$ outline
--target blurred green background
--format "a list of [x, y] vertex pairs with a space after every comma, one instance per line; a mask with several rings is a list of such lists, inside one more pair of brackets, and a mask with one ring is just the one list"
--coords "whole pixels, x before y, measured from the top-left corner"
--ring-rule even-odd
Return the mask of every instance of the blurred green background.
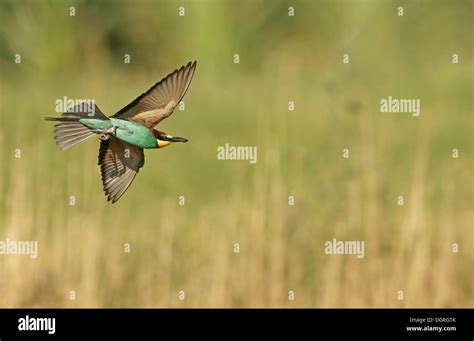
[[[0, 240], [38, 240], [39, 258], [0, 255], [0, 307], [278, 307], [473, 307], [473, 128], [472, 103], [473, 1], [216, 1], [10, 1], [0, 0]], [[55, 116], [55, 100], [64, 98], [91, 98], [110, 116], [173, 70], [191, 60], [198, 60], [197, 72], [184, 99], [186, 107], [158, 126], [160, 130], [189, 138], [189, 143], [146, 152], [145, 165], [124, 197], [113, 206], [103, 196], [97, 157], [99, 144], [91, 139], [62, 153], [53, 142], [53, 125], [44, 121], [44, 116]], [[216, 148], [225, 144], [258, 146], [258, 163], [216, 160]], [[325, 240], [365, 240], [365, 258], [325, 255]], [[380, 113], [379, 100], [389, 97], [421, 99], [421, 117], [406, 113]], [[350, 148], [350, 159], [342, 158], [342, 149]], [[288, 111], [288, 101], [295, 101], [295, 111]], [[344, 53], [350, 54], [349, 65], [342, 62]], [[124, 54], [131, 54], [131, 64], [124, 63]], [[452, 54], [459, 54], [459, 64], [452, 63]], [[288, 205], [288, 196], [295, 196], [295, 206]], [[131, 244], [131, 253], [124, 253], [124, 243]], [[404, 196], [404, 206], [397, 205], [398, 195]], [[453, 243], [459, 243], [459, 253], [452, 253]], [[404, 16], [397, 16], [397, 7], [404, 7]], [[452, 149], [459, 149], [459, 158], [452, 158]], [[76, 205], [69, 205], [69, 196], [76, 196]], [[21, 64], [15, 64], [15, 54], [21, 54]], [[240, 64], [234, 64], [234, 54], [240, 54]], [[179, 206], [179, 196], [185, 196], [185, 206]], [[295, 16], [288, 16], [288, 7], [294, 7]], [[178, 16], [180, 6], [185, 7], [185, 16]], [[179, 300], [179, 291], [185, 291], [185, 300]], [[288, 291], [294, 291], [294, 300], [288, 300]], [[234, 244], [239, 243], [240, 253], [234, 253]], [[75, 16], [70, 16], [70, 6], [75, 6]], [[21, 149], [21, 158], [15, 158], [16, 149]], [[398, 300], [399, 291], [404, 291], [404, 300]]]

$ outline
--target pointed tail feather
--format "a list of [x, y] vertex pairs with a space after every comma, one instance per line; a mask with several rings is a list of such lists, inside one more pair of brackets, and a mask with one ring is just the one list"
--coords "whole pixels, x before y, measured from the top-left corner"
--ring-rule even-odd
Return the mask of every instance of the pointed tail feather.
[[87, 127], [78, 122], [68, 122], [66, 123], [60, 123], [55, 126], [54, 135], [55, 141], [58, 146], [61, 150], [65, 150], [76, 144], [85, 140], [95, 135], [96, 134]]
[[80, 119], [85, 118], [110, 119], [105, 115], [103, 114], [97, 106], [94, 106], [94, 112], [87, 112], [81, 111], [74, 107], [62, 114], [62, 116], [57, 118], [49, 117], [44, 118], [48, 121], [57, 121], [61, 123], [55, 125], [54, 135], [56, 143], [61, 150], [65, 150], [76, 144], [81, 142], [95, 135], [95, 133], [79, 122]]
[[[56, 121], [67, 122], [76, 121], [82, 118], [88, 118], [103, 119], [107, 120], [109, 119], [106, 115], [101, 112], [97, 105], [94, 105], [93, 110], [86, 110], [80, 105], [75, 106], [69, 109], [59, 117], [46, 117], [45, 120], [50, 121]], [[85, 108], [88, 109], [88, 107]]]

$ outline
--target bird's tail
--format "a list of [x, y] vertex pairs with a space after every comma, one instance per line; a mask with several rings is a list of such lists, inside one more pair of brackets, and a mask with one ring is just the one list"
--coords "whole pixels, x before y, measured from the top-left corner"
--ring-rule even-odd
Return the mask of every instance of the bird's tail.
[[109, 119], [106, 115], [105, 116], [95, 104], [94, 106], [94, 110], [89, 111], [85, 111], [77, 106], [63, 113], [61, 117], [46, 117], [46, 121], [56, 121], [61, 122], [55, 125], [54, 136], [56, 143], [61, 150], [65, 150], [76, 144], [81, 142], [97, 134], [84, 125], [79, 122], [79, 120], [84, 118]]

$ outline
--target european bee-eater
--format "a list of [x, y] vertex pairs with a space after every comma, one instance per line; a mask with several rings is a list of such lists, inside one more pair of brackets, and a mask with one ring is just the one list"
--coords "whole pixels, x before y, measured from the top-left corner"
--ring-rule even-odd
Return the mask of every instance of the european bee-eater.
[[97, 106], [86, 112], [78, 109], [83, 106], [76, 106], [67, 111], [57, 118], [46, 117], [48, 121], [59, 121], [54, 130], [55, 141], [61, 150], [65, 150], [72, 146], [93, 136], [98, 136], [101, 140], [98, 161], [101, 170], [103, 187], [108, 200], [114, 203], [121, 197], [131, 184], [140, 168], [144, 165], [144, 154], [143, 149], [163, 148], [174, 142], [187, 142], [187, 138], [175, 137], [153, 128], [161, 121], [171, 115], [184, 96], [189, 86], [196, 68], [196, 61], [174, 71], [112, 116], [108, 117], [101, 112]]

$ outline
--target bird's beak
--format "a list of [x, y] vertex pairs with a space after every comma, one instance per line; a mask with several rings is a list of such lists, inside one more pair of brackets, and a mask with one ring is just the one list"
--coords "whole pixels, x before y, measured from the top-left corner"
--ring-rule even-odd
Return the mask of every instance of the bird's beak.
[[170, 135], [164, 134], [161, 135], [160, 134], [157, 140], [158, 148], [162, 148], [167, 146], [171, 144], [173, 142], [185, 142], [189, 141], [185, 138], [179, 137], [174, 137]]
[[160, 139], [164, 141], [175, 142], [186, 142], [189, 141], [185, 138], [179, 137], [175, 137], [168, 135], [162, 135], [161, 134]]
[[159, 139], [157, 140], [158, 148], [163, 148], [171, 144], [171, 142], [169, 141], [164, 141]]

